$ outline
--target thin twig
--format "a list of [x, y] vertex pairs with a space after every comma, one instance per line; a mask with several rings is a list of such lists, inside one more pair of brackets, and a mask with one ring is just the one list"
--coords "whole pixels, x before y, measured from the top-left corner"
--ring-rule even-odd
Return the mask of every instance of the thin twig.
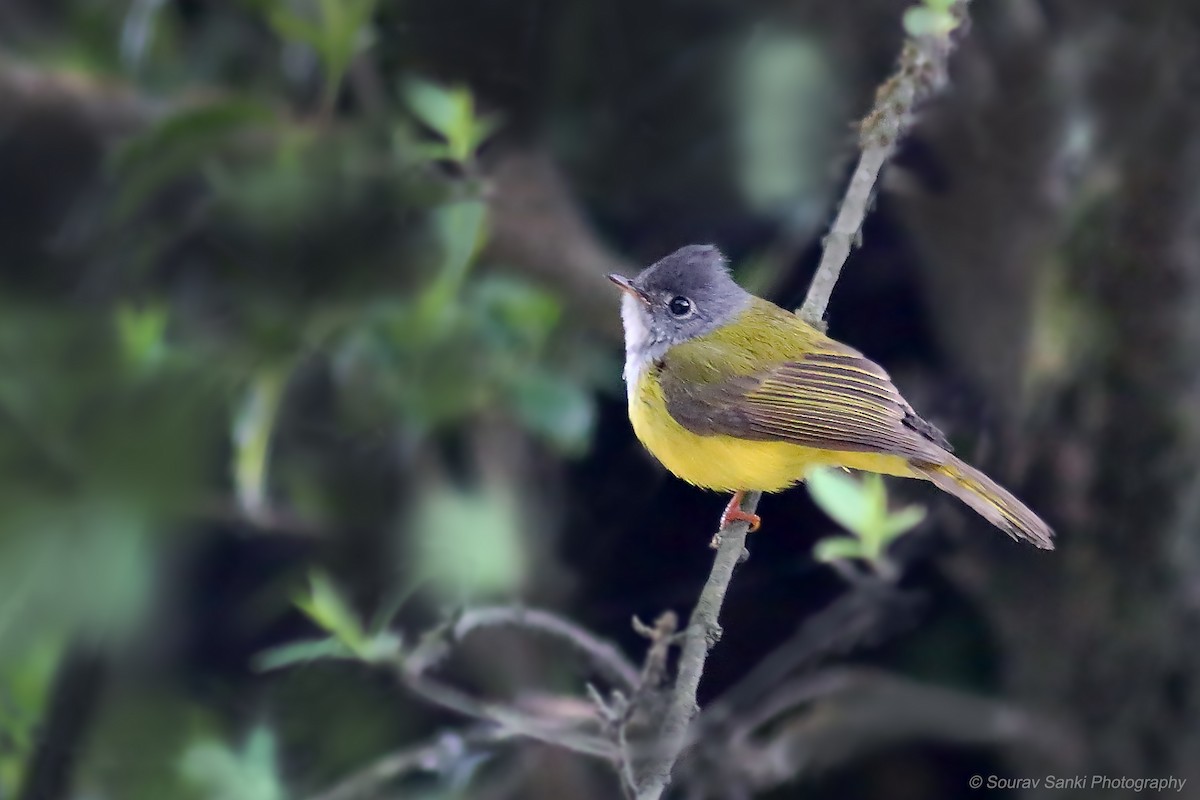
[[463, 715], [507, 729], [512, 734], [587, 756], [611, 762], [616, 756], [613, 745], [606, 739], [582, 730], [578, 720], [556, 720], [543, 715], [525, 713], [509, 705], [480, 700], [437, 680], [407, 671], [402, 664], [397, 666], [396, 673], [405, 687], [428, 702]]
[[[808, 323], [823, 327], [823, 317], [843, 266], [857, 240], [869, 207], [878, 175], [912, 121], [917, 103], [945, 84], [946, 62], [952, 45], [952, 31], [939, 36], [912, 37], [905, 42], [896, 73], [878, 90], [874, 108], [862, 123], [860, 142], [863, 151], [825, 242], [822, 258], [798, 315]], [[689, 727], [698, 710], [696, 696], [708, 652], [720, 634], [719, 615], [735, 567], [742, 557], [748, 525], [738, 521], [717, 534], [718, 549], [712, 569], [689, 620], [679, 664], [678, 675], [664, 721], [660, 729], [660, 741], [642, 775], [637, 800], [659, 800], [668, 785], [672, 769], [689, 740]], [[747, 491], [740, 506], [744, 512], [754, 513], [762, 494]], [[965, 23], [967, 0], [960, 0], [953, 7], [957, 27]]]
[[597, 735], [600, 719], [556, 719], [551, 715], [520, 710], [515, 704], [493, 702], [473, 696], [426, 674], [446, 659], [454, 647], [475, 631], [497, 627], [513, 627], [551, 637], [572, 647], [616, 687], [614, 697], [624, 690], [634, 695], [641, 691], [649, 667], [640, 670], [627, 659], [616, 645], [549, 611], [511, 606], [469, 608], [442, 626], [427, 633], [414, 649], [387, 661], [398, 679], [410, 692], [433, 705], [461, 714], [484, 724], [461, 733], [445, 734], [440, 741], [391, 755], [357, 773], [314, 800], [342, 800], [358, 796], [387, 781], [414, 769], [431, 769], [426, 763], [441, 764], [451, 745], [467, 743], [493, 743], [519, 737], [616, 764], [627, 758], [627, 746], [618, 745], [624, 737]]
[[1033, 714], [1000, 701], [863, 668], [839, 668], [817, 673], [782, 686], [746, 717], [745, 728], [730, 737], [729, 746], [736, 755], [727, 762], [739, 774], [743, 783], [761, 792], [808, 773], [833, 768], [860, 753], [893, 742], [917, 739], [971, 746], [1002, 744], [1027, 748], [1066, 766], [1078, 756], [1078, 736], [1049, 718]]
[[[698, 687], [709, 649], [720, 638], [719, 613], [734, 570], [741, 559], [748, 527], [748, 522], [736, 522], [719, 532], [720, 542], [711, 572], [689, 620], [679, 661], [678, 675], [665, 718], [659, 730], [659, 737], [649, 762], [643, 769], [639, 783], [638, 800], [658, 800], [669, 782], [671, 769], [687, 743], [690, 724], [698, 709], [696, 699]], [[752, 492], [742, 502], [742, 509], [752, 514], [760, 495]]]
[[568, 619], [545, 610], [506, 606], [469, 609], [461, 614], [452, 627], [451, 634], [455, 642], [460, 641], [473, 631], [490, 627], [514, 627], [550, 636], [568, 645], [583, 657], [610, 682], [632, 691], [642, 683], [639, 670], [615, 644], [598, 636]]
[[626, 716], [627, 721], [633, 710], [639, 706], [648, 694], [658, 689], [664, 681], [670, 649], [677, 639], [678, 617], [673, 611], [664, 611], [656, 620], [654, 626], [647, 626], [635, 616], [633, 620], [635, 631], [649, 640], [651, 644], [647, 651], [636, 689], [630, 699], [630, 709]]
[[759, 663], [716, 701], [706, 708], [699, 727], [711, 730], [725, 726], [735, 717], [798, 673], [811, 668], [822, 661], [877, 641], [881, 634], [912, 616], [920, 597], [885, 581], [877, 580], [857, 585], [801, 624], [793, 635]]
[[948, 59], [958, 32], [966, 28], [968, 0], [958, 0], [950, 9], [955, 27], [943, 34], [906, 38], [895, 73], [878, 88], [873, 108], [860, 124], [860, 157], [829, 232], [823, 241], [822, 257], [803, 304], [797, 313], [807, 322], [824, 328], [824, 316], [834, 287], [853, 247], [859, 244], [862, 225], [870, 208], [879, 174], [914, 121], [917, 105], [946, 85]]
[[650, 641], [637, 685], [628, 697], [615, 690], [609, 701], [605, 701], [592, 687], [588, 687], [617, 751], [616, 767], [622, 782], [622, 787], [627, 797], [637, 798], [638, 783], [634, 767], [634, 752], [629, 743], [630, 727], [639, 709], [645, 717], [653, 717], [652, 700], [662, 686], [667, 672], [670, 649], [677, 640], [678, 618], [673, 611], [664, 611], [656, 620], [653, 626], [648, 626], [635, 616], [632, 621], [635, 631]]
[[474, 749], [495, 746], [518, 737], [515, 733], [494, 725], [487, 724], [461, 731], [449, 731], [428, 742], [387, 755], [327, 790], [311, 797], [310, 800], [350, 800], [371, 795], [377, 788], [409, 773], [420, 772], [445, 772]]

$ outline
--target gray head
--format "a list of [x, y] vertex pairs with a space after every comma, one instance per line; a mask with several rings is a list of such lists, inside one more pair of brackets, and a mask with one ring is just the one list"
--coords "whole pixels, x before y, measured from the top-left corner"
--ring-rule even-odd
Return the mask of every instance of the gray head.
[[662, 356], [670, 346], [702, 335], [729, 322], [747, 306], [751, 296], [735, 283], [729, 274], [725, 259], [717, 248], [711, 245], [690, 245], [677, 250], [644, 270], [632, 280], [618, 275], [607, 276], [625, 292], [622, 303], [622, 316], [625, 332], [627, 357], [653, 360]]

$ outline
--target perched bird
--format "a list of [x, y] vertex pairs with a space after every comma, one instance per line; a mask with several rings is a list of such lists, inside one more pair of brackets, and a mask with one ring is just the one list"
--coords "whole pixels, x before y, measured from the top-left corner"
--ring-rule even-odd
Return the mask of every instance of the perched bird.
[[722, 526], [740, 518], [756, 529], [760, 519], [739, 509], [744, 491], [776, 492], [803, 480], [811, 467], [843, 467], [894, 476], [924, 479], [955, 496], [1008, 535], [1052, 550], [1052, 530], [1037, 515], [986, 475], [954, 456], [944, 435], [914, 412], [880, 366], [789, 312], [742, 289], [729, 275], [723, 255], [713, 246], [692, 245], [672, 253], [631, 279], [616, 274], [607, 276], [624, 292], [621, 308], [626, 347], [625, 375], [630, 419], [640, 441], [671, 473], [699, 487], [735, 493], [722, 518]]

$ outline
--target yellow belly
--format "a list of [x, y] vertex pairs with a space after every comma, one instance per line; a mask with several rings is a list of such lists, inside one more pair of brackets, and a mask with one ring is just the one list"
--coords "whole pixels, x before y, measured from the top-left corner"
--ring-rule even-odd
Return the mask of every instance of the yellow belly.
[[837, 466], [911, 478], [915, 474], [904, 458], [893, 455], [818, 449], [780, 441], [756, 441], [721, 435], [699, 435], [687, 430], [669, 415], [658, 381], [647, 371], [637, 382], [636, 390], [629, 394], [629, 416], [637, 437], [658, 460], [677, 477], [703, 488], [729, 492], [747, 490], [772, 492], [784, 489], [802, 480], [811, 468], [819, 466]]

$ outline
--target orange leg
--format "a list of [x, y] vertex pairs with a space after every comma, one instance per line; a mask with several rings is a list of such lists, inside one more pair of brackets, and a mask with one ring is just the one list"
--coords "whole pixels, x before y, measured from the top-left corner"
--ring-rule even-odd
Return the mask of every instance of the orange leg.
[[742, 511], [740, 507], [745, 491], [737, 491], [732, 497], [725, 509], [720, 522], [720, 529], [724, 529], [734, 522], [744, 521], [749, 523], [749, 533], [758, 530], [761, 524], [761, 518], [756, 514], [752, 514]]

